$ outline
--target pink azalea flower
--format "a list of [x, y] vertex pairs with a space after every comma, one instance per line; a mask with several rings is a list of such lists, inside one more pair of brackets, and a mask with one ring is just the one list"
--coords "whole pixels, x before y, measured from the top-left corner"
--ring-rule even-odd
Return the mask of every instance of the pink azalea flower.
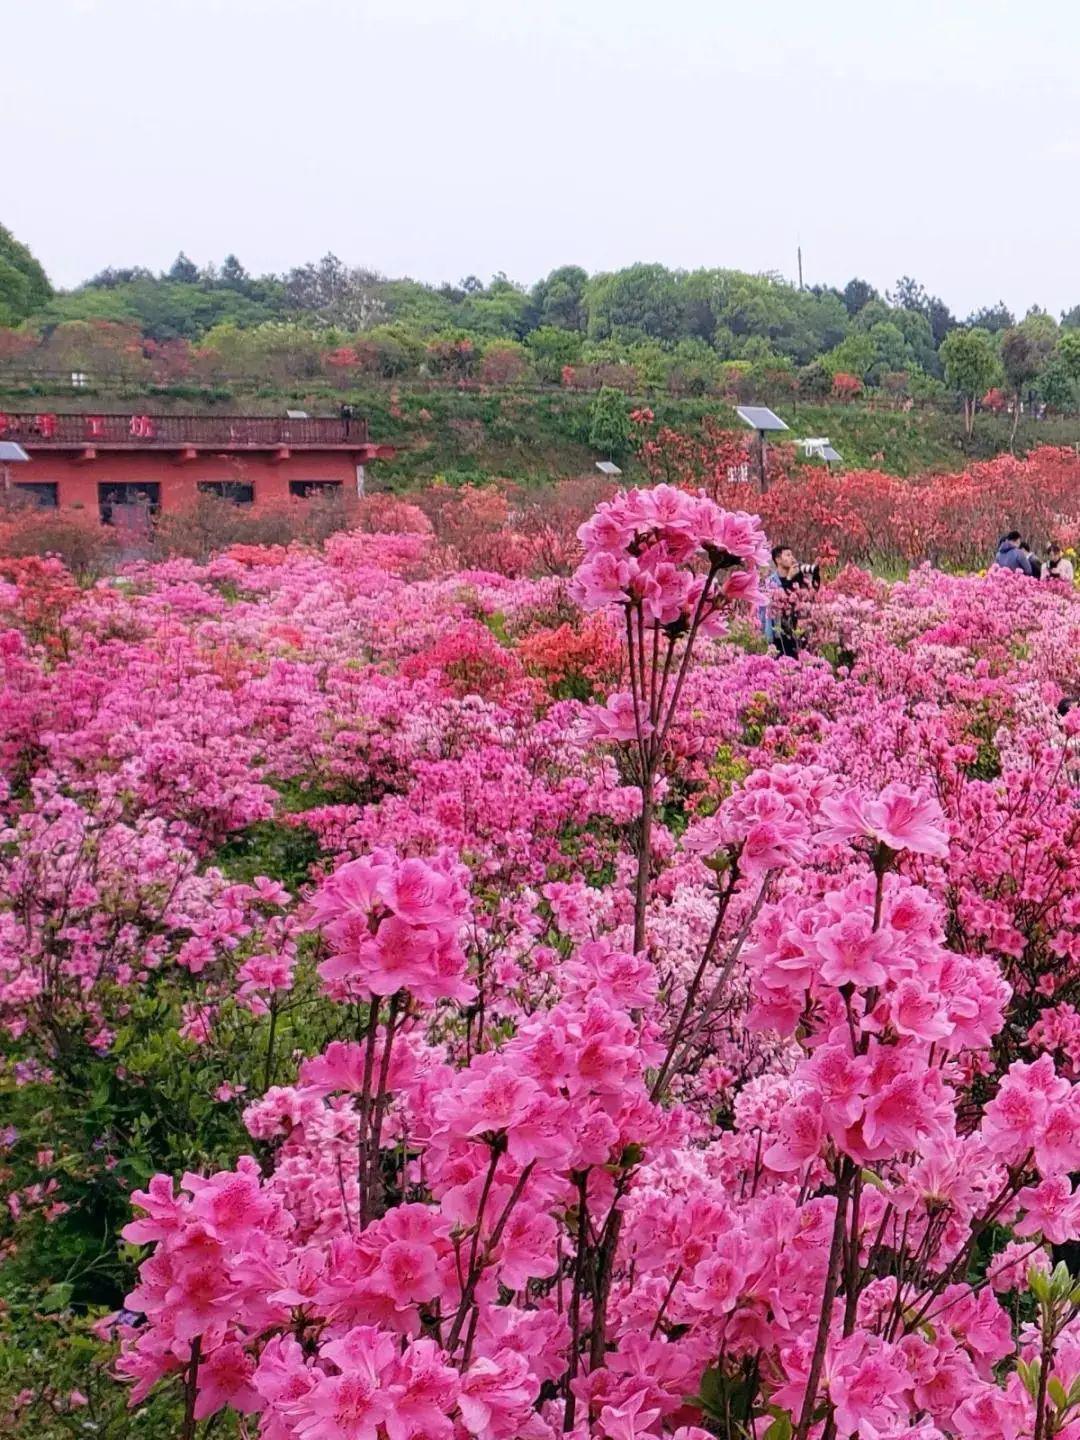
[[762, 1159], [770, 1169], [783, 1173], [795, 1171], [818, 1156], [824, 1135], [824, 1122], [820, 1110], [808, 1105], [798, 1104], [785, 1107], [780, 1116], [781, 1138], [765, 1150]]
[[198, 1386], [194, 1414], [196, 1419], [205, 1419], [227, 1406], [243, 1414], [253, 1413], [262, 1407], [261, 1398], [251, 1383], [255, 1365], [254, 1359], [238, 1344], [230, 1343], [215, 1348], [200, 1364], [198, 1374]]
[[890, 951], [890, 939], [884, 931], [872, 931], [871, 916], [855, 913], [816, 933], [813, 943], [822, 959], [821, 976], [827, 983], [840, 987], [847, 985], [863, 988], [883, 985], [887, 973], [881, 961]]
[[600, 1422], [603, 1433], [610, 1440], [636, 1440], [640, 1437], [646, 1435], [660, 1415], [659, 1408], [645, 1409], [649, 1392], [642, 1390], [621, 1406], [604, 1406], [600, 1412]]
[[915, 853], [942, 857], [948, 854], [948, 839], [943, 812], [938, 802], [920, 789], [913, 790], [899, 783], [891, 783], [875, 798], [864, 797], [850, 790], [838, 797], [825, 797], [820, 810], [831, 825], [822, 833], [824, 839], [847, 840], [867, 837], [885, 844], [895, 851], [909, 850]]
[[628, 691], [610, 695], [604, 707], [593, 706], [588, 713], [592, 737], [601, 740], [629, 742], [637, 739], [639, 723], [642, 737], [651, 735], [653, 728], [648, 716], [644, 714], [637, 718], [637, 708], [632, 695]]
[[462, 1376], [458, 1403], [462, 1420], [468, 1432], [479, 1440], [510, 1440], [531, 1408], [538, 1386], [523, 1355], [503, 1349], [491, 1355], [478, 1358]]
[[1041, 1181], [1038, 1185], [1025, 1187], [1017, 1197], [1018, 1203], [1026, 1212], [1015, 1227], [1016, 1234], [1022, 1236], [1040, 1235], [1052, 1244], [1061, 1244], [1080, 1236], [1080, 1194], [1074, 1194], [1069, 1178], [1065, 1175], [1058, 1175]]

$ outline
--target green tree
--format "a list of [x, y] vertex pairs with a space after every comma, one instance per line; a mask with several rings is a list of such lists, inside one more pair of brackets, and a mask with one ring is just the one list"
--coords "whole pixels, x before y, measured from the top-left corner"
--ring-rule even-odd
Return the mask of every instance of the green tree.
[[902, 276], [897, 281], [892, 291], [887, 293], [887, 298], [894, 307], [925, 313], [928, 306], [928, 297], [924, 287], [910, 276]]
[[911, 351], [899, 326], [891, 322], [883, 322], [873, 326], [867, 336], [874, 348], [873, 362], [867, 375], [872, 384], [879, 385], [883, 374], [906, 369], [912, 361]]
[[601, 388], [591, 408], [590, 446], [614, 461], [622, 459], [630, 449], [631, 430], [625, 397], [621, 391], [606, 386]]
[[54, 293], [42, 267], [27, 247], [16, 239], [9, 230], [0, 225], [0, 325], [13, 326], [43, 307]]
[[898, 309], [890, 312], [888, 323], [895, 325], [902, 333], [909, 352], [908, 369], [913, 363], [931, 374], [941, 373], [936, 342], [930, 319], [921, 312]]
[[1080, 382], [1080, 329], [1071, 329], [1065, 329], [1058, 339], [1056, 353], [1065, 371], [1074, 382]]
[[842, 296], [845, 307], [849, 315], [853, 317], [860, 311], [872, 300], [879, 299], [878, 293], [874, 287], [864, 280], [857, 278], [852, 278], [843, 289]]
[[560, 378], [564, 366], [577, 364], [581, 358], [582, 340], [580, 333], [550, 325], [544, 325], [533, 330], [527, 335], [525, 343], [537, 373], [544, 381], [557, 382]]
[[710, 393], [719, 382], [724, 368], [723, 364], [711, 346], [703, 338], [691, 337], [679, 341], [670, 354], [669, 384], [679, 393], [700, 396]]
[[798, 392], [804, 399], [822, 401], [828, 398], [832, 389], [833, 373], [823, 359], [818, 358], [798, 371]]
[[1034, 382], [1045, 366], [1052, 350], [1052, 341], [1040, 321], [1051, 319], [1041, 314], [1034, 316], [1030, 314], [1021, 325], [1002, 332], [1000, 344], [1000, 356], [1006, 379], [1013, 394], [1013, 417], [1010, 435], [1010, 449], [1013, 446], [1020, 415], [1024, 390]]
[[385, 378], [392, 378], [418, 368], [425, 358], [425, 343], [409, 326], [390, 324], [371, 328], [364, 332], [358, 348], [369, 353], [372, 367], [375, 373]]
[[854, 333], [820, 358], [831, 374], [843, 373], [855, 375], [865, 383], [876, 361], [876, 351], [874, 343], [868, 334]]
[[934, 296], [928, 298], [926, 316], [930, 329], [934, 346], [939, 347], [947, 335], [957, 327], [958, 322], [947, 305], [940, 297]]
[[487, 289], [467, 297], [460, 307], [459, 322], [462, 327], [482, 335], [522, 339], [535, 323], [535, 305], [530, 295], [503, 275], [497, 275]]
[[154, 280], [152, 272], [144, 267], [114, 267], [108, 266], [84, 283], [83, 289], [94, 288], [114, 289], [119, 286], [130, 284], [139, 280]]
[[559, 328], [572, 331], [584, 331], [586, 325], [585, 292], [589, 277], [583, 268], [573, 265], [558, 267], [533, 287], [532, 298], [536, 313], [538, 326]]
[[288, 304], [301, 313], [316, 327], [338, 326], [350, 330], [363, 328], [381, 322], [385, 317], [385, 309], [379, 294], [380, 278], [374, 271], [347, 267], [333, 252], [328, 252], [320, 261], [295, 268], [285, 277], [285, 293]]
[[1056, 350], [1038, 378], [1037, 386], [1040, 397], [1050, 409], [1063, 414], [1075, 411], [1077, 404], [1077, 379], [1063, 359], [1060, 351]]
[[998, 301], [995, 305], [983, 307], [970, 315], [965, 323], [968, 328], [979, 328], [993, 335], [1014, 326], [1016, 322], [1013, 313], [1009, 310], [1004, 301]]
[[187, 284], [196, 284], [200, 278], [198, 268], [185, 252], [180, 251], [168, 273], [166, 278], [176, 283]]
[[1036, 305], [1030, 307], [1019, 327], [1034, 342], [1052, 347], [1056, 344], [1059, 333], [1058, 324], [1048, 312]]
[[230, 253], [225, 258], [222, 264], [218, 282], [224, 287], [246, 293], [251, 283], [251, 277], [235, 254]]
[[720, 356], [755, 359], [763, 342], [769, 353], [784, 356], [798, 364], [806, 363], [841, 341], [848, 332], [849, 320], [842, 297], [835, 291], [801, 291], [774, 275], [751, 276], [737, 271], [722, 270], [709, 272], [696, 272], [684, 282], [700, 287], [705, 276], [711, 288], [709, 307], [715, 319], [714, 343]]
[[585, 291], [588, 335], [593, 339], [613, 338], [624, 343], [632, 343], [646, 339], [675, 342], [680, 336], [682, 318], [678, 279], [670, 270], [660, 264], [638, 264], [617, 272], [593, 276]]
[[962, 397], [965, 422], [965, 434], [969, 439], [973, 432], [975, 409], [978, 400], [991, 385], [998, 371], [998, 361], [990, 334], [981, 328], [959, 329], [951, 331], [942, 343], [940, 354], [947, 386]]
[[388, 323], [407, 326], [422, 335], [453, 329], [457, 325], [460, 299], [456, 302], [443, 293], [412, 279], [384, 280], [377, 288], [377, 294], [389, 317]]

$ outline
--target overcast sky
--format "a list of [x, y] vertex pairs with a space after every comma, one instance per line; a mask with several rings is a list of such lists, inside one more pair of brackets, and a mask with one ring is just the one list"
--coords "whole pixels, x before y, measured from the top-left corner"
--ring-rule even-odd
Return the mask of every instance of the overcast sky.
[[251, 271], [280, 270], [332, 250], [348, 262], [437, 282], [502, 271], [528, 284], [562, 262], [603, 270], [640, 260], [794, 273], [800, 239], [807, 282], [843, 283], [857, 273], [881, 288], [909, 272], [962, 314], [1002, 297], [1020, 313], [1036, 302], [1055, 312], [1080, 302], [1080, 111], [1077, 82], [1080, 8], [1066, 0], [817, 0], [217, 0], [9, 0], [4, 8], [0, 122], [0, 219], [32, 247], [58, 285], [73, 285], [108, 264], [167, 267], [181, 247], [201, 264], [235, 251]]

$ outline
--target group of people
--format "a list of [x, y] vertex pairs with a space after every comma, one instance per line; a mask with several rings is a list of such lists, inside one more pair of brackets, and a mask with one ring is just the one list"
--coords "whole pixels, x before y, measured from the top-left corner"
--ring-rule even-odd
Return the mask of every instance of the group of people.
[[[802, 642], [799, 626], [800, 605], [820, 588], [821, 577], [819, 564], [800, 563], [790, 545], [778, 544], [771, 550], [772, 566], [765, 583], [768, 603], [759, 609], [759, 619], [766, 642], [781, 656], [798, 660]], [[1057, 542], [1050, 542], [1042, 559], [1034, 553], [1019, 531], [1014, 530], [1002, 536], [997, 547], [994, 563], [1001, 568], [1017, 571], [1037, 579], [1062, 581], [1071, 584], [1074, 579], [1074, 565]]]
[[994, 563], [1001, 568], [1017, 571], [1037, 579], [1056, 580], [1072, 583], [1074, 576], [1073, 563], [1063, 552], [1059, 544], [1052, 542], [1047, 546], [1046, 559], [1040, 559], [1032, 550], [1019, 531], [1014, 530], [1002, 536], [998, 543]]

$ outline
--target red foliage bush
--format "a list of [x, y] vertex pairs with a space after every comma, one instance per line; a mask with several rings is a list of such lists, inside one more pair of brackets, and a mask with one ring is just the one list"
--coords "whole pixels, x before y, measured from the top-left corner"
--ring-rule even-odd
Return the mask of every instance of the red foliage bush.
[[861, 393], [863, 388], [862, 382], [857, 376], [844, 372], [838, 372], [833, 379], [833, 395], [840, 400], [852, 400]]
[[528, 548], [524, 540], [510, 525], [510, 501], [504, 490], [492, 485], [466, 487], [434, 486], [416, 496], [417, 503], [427, 516], [439, 542], [446, 552], [448, 569], [485, 570], [513, 576], [524, 574], [528, 567]]
[[726, 507], [759, 513], [770, 535], [792, 546], [798, 553], [860, 564], [876, 561], [910, 564], [927, 560], [940, 565], [977, 568], [989, 563], [1001, 533], [1016, 527], [1038, 547], [1052, 538], [1065, 545], [1080, 537], [1080, 458], [1069, 448], [1041, 447], [1025, 458], [1005, 456], [974, 464], [961, 473], [904, 479], [871, 469], [836, 473], [810, 466], [789, 468], [790, 449], [769, 447], [769, 490], [763, 495], [756, 489], [754, 464], [741, 468], [749, 454], [745, 438], [706, 420], [699, 434], [643, 430], [638, 452], [650, 480], [705, 490]]
[[478, 622], [462, 621], [453, 630], [440, 635], [435, 643], [407, 659], [402, 666], [402, 673], [411, 680], [435, 674], [447, 692], [460, 700], [470, 695], [501, 702], [522, 688], [531, 689], [536, 684], [526, 677], [521, 661], [515, 653], [501, 644], [486, 626]]
[[1008, 403], [1007, 396], [1000, 388], [992, 387], [983, 396], [980, 402], [981, 408], [995, 414], [999, 414], [1004, 411]]
[[480, 367], [479, 378], [483, 384], [502, 386], [517, 384], [523, 381], [529, 374], [529, 366], [525, 357], [518, 348], [512, 346], [493, 345], [485, 351]]
[[597, 362], [591, 364], [567, 365], [562, 368], [561, 379], [564, 388], [590, 391], [608, 387], [632, 394], [637, 388], [639, 383], [637, 369], [631, 365], [607, 362]]
[[535, 630], [521, 640], [518, 649], [528, 671], [542, 679], [546, 687], [559, 698], [599, 699], [618, 683], [622, 668], [622, 642], [605, 615], [591, 615], [577, 625], [565, 623], [556, 628]]
[[391, 493], [375, 493], [360, 500], [356, 506], [356, 518], [359, 528], [369, 533], [388, 532], [419, 534], [432, 534], [431, 522], [419, 505]]
[[116, 534], [100, 525], [96, 516], [83, 511], [58, 511], [15, 505], [0, 512], [0, 557], [58, 557], [73, 574], [83, 581], [94, 579], [105, 573], [116, 558], [118, 547]]

